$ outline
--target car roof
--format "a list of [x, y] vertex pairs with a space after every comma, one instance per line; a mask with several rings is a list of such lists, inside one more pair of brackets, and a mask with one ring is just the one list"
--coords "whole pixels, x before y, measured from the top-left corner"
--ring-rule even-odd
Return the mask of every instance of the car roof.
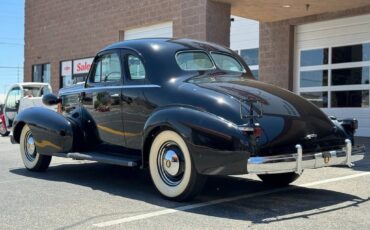
[[28, 87], [41, 87], [46, 86], [50, 87], [51, 86], [47, 83], [35, 82], [25, 82], [21, 83], [17, 83], [12, 85], [9, 89], [9, 90], [17, 87], [23, 88]]
[[156, 52], [162, 48], [171, 49], [174, 51], [183, 50], [197, 50], [214, 51], [218, 51], [222, 52], [231, 53], [230, 49], [215, 43], [185, 38], [143, 38], [139, 39], [127, 40], [111, 44], [100, 51], [102, 52], [113, 49], [120, 49], [127, 48], [136, 50], [140, 52], [142, 50], [151, 50], [154, 52]]
[[21, 83], [17, 83], [12, 86], [23, 86], [21, 87], [28, 86], [46, 86], [50, 85], [48, 83], [34, 82], [25, 82]]

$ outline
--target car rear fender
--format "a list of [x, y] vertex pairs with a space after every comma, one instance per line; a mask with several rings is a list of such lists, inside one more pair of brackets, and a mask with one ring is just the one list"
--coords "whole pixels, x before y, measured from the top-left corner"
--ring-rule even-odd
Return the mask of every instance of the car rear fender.
[[246, 162], [250, 155], [248, 137], [243, 135], [236, 125], [220, 117], [214, 115], [205, 111], [198, 110], [191, 107], [179, 107], [175, 106], [161, 109], [154, 112], [147, 121], [144, 127], [143, 140], [143, 164], [145, 168], [148, 158], [151, 144], [157, 133], [163, 130], [168, 129], [174, 130], [182, 136], [186, 142], [192, 156], [193, 161], [198, 172], [202, 174], [215, 174], [246, 173]]
[[33, 135], [38, 153], [42, 154], [59, 153], [63, 153], [71, 151], [73, 147], [73, 130], [72, 123], [68, 120], [62, 115], [52, 110], [46, 108], [38, 107], [34, 107], [32, 108], [28, 108], [20, 112], [16, 117], [14, 121], [13, 132], [14, 140], [16, 143], [20, 143], [20, 136], [24, 125], [28, 125]]

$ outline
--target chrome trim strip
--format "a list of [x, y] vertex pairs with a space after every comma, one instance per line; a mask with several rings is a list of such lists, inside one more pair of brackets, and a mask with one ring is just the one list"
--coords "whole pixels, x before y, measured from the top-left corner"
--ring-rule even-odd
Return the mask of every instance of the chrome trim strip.
[[66, 89], [65, 92], [60, 93], [61, 97], [63, 95], [69, 95], [75, 93], [87, 92], [104, 89], [108, 89], [112, 90], [119, 89], [123, 89], [142, 88], [161, 88], [161, 86], [160, 85], [150, 84], [143, 85], [145, 84], [141, 85], [130, 85], [112, 86], [102, 86], [85, 88], [81, 88], [73, 90], [70, 90]]
[[249, 157], [247, 165], [248, 173], [263, 174], [271, 174], [293, 172], [300, 174], [302, 173], [304, 169], [311, 169], [320, 168], [328, 166], [339, 165], [345, 165], [349, 167], [353, 166], [353, 162], [361, 160], [364, 158], [366, 153], [365, 146], [352, 146], [351, 140], [347, 139], [345, 141], [345, 147], [341, 149], [337, 149], [329, 151], [313, 153], [307, 153], [303, 154], [303, 149], [301, 145], [296, 145], [297, 153], [289, 154], [284, 154], [272, 156], [262, 157]]

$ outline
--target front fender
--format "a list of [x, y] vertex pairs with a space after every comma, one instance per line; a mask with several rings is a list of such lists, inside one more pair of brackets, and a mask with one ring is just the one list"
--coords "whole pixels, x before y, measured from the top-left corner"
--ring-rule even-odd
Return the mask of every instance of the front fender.
[[36, 146], [38, 153], [42, 154], [59, 153], [64, 153], [68, 152], [72, 149], [73, 145], [73, 128], [71, 123], [62, 115], [52, 110], [40, 107], [33, 107], [24, 110], [17, 115], [14, 121], [13, 130], [14, 141], [17, 143], [20, 143], [20, 136], [24, 125], [28, 125], [32, 133], [35, 140]]
[[222, 118], [207, 112], [187, 107], [168, 107], [163, 109], [159, 110], [152, 114], [145, 124], [143, 138], [144, 148], [143, 163], [148, 159], [144, 152], [148, 152], [148, 142], [153, 136], [154, 130], [163, 129], [172, 129], [181, 135], [186, 142], [192, 156], [193, 162], [198, 173], [212, 175], [243, 174], [247, 172], [247, 161], [250, 155], [250, 150], [248, 141], [248, 137], [243, 135], [236, 125]]

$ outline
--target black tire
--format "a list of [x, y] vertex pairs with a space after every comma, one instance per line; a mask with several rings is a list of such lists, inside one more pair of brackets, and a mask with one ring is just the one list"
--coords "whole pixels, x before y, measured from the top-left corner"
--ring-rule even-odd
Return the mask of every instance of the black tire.
[[0, 121], [0, 135], [4, 137], [9, 135], [10, 132], [6, 129], [5, 124], [4, 125], [2, 121]]
[[300, 176], [301, 175], [293, 172], [289, 172], [291, 173], [270, 174], [262, 174], [257, 176], [265, 183], [276, 186], [286, 186], [298, 179]]
[[205, 181], [205, 176], [198, 174], [194, 166], [191, 155], [185, 142], [181, 136], [174, 131], [166, 130], [158, 134], [153, 141], [150, 151], [149, 158], [149, 167], [152, 180], [156, 188], [162, 196], [170, 200], [181, 201], [189, 200], [195, 197], [203, 188]]
[[28, 170], [33, 171], [41, 172], [46, 171], [50, 164], [51, 160], [51, 156], [42, 155], [38, 153], [33, 138], [32, 133], [28, 125], [25, 125], [22, 130], [20, 138], [20, 149], [22, 160], [25, 166]]

